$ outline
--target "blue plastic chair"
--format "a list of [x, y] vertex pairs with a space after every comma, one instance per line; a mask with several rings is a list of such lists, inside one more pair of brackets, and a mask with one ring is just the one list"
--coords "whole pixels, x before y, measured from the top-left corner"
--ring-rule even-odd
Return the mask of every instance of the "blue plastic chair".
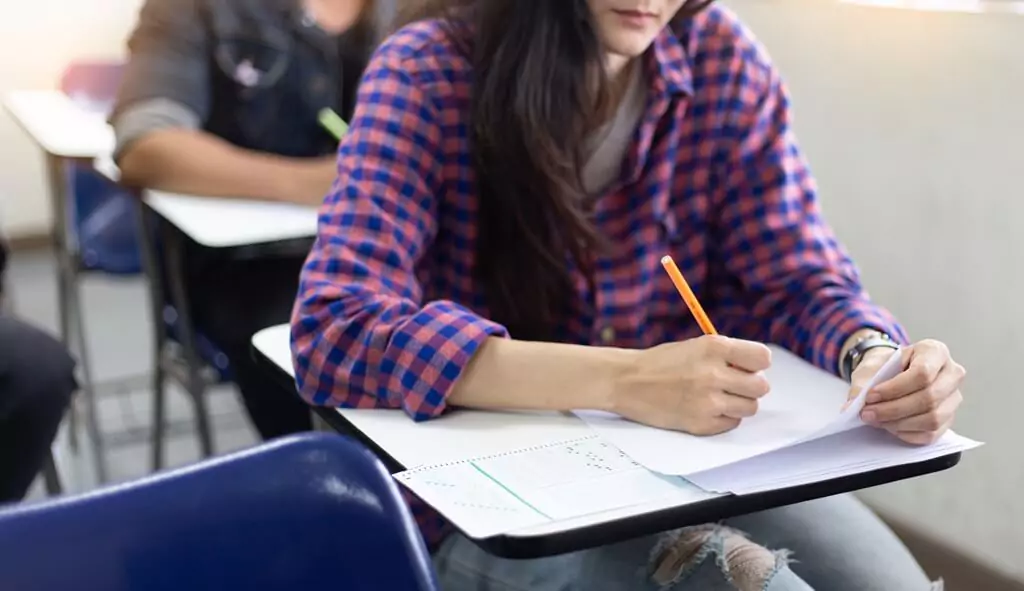
[[380, 462], [358, 444], [336, 435], [312, 434], [294, 437], [88, 495], [15, 508], [0, 513], [0, 581], [4, 589], [51, 591], [82, 589], [97, 591], [265, 590], [280, 591], [342, 589], [349, 591], [430, 591], [438, 589], [429, 555], [396, 485]]

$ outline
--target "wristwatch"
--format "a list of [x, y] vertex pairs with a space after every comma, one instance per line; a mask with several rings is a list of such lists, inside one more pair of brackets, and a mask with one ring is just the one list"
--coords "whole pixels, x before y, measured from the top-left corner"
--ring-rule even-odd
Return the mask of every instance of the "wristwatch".
[[879, 348], [889, 348], [895, 350], [899, 350], [899, 345], [887, 334], [881, 332], [877, 332], [858, 341], [845, 353], [840, 365], [840, 375], [845, 381], [850, 381], [853, 372], [862, 360], [866, 352], [872, 349]]

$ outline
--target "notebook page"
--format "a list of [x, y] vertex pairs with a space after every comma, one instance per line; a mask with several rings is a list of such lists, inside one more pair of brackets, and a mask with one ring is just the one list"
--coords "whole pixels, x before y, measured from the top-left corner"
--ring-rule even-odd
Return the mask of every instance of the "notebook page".
[[644, 466], [659, 473], [674, 475], [685, 475], [708, 470], [786, 447], [817, 433], [841, 415], [841, 409], [847, 398], [849, 387], [844, 381], [806, 362], [783, 348], [772, 346], [772, 367], [765, 373], [772, 390], [761, 400], [758, 415], [744, 420], [737, 429], [717, 436], [702, 437], [644, 426], [607, 413], [580, 411], [576, 413], [598, 434]]
[[560, 520], [626, 506], [649, 503], [664, 498], [678, 498], [697, 490], [681, 478], [662, 476], [651, 472], [608, 443], [595, 438], [526, 453], [508, 454], [475, 461], [476, 465], [524, 498], [533, 506], [553, 519]]
[[394, 478], [455, 524], [467, 535], [473, 538], [484, 538], [503, 532], [548, 522], [550, 518], [511, 494], [498, 483], [493, 481], [467, 461], [394, 474]]
[[509, 532], [545, 523], [574, 518], [620, 508], [657, 502], [668, 502], [675, 506], [714, 498], [719, 495], [707, 493], [680, 478], [654, 474], [630, 459], [610, 444], [594, 436], [587, 438], [433, 466], [426, 466], [396, 474], [395, 478], [443, 514], [471, 537], [481, 538]]

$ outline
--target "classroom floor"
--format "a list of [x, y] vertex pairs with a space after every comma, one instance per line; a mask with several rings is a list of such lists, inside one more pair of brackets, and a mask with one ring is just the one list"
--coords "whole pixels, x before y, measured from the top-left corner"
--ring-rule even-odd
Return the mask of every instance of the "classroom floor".
[[[81, 282], [81, 296], [91, 364], [99, 402], [101, 430], [107, 447], [108, 482], [122, 482], [150, 474], [151, 399], [150, 380], [152, 353], [151, 324], [144, 283], [141, 277], [114, 277], [102, 274], [87, 274]], [[13, 298], [15, 314], [58, 335], [58, 317], [55, 260], [47, 251], [14, 253], [6, 285]], [[210, 389], [208, 396], [217, 454], [252, 446], [257, 440], [232, 386], [221, 385]], [[167, 387], [169, 422], [164, 464], [168, 467], [179, 466], [196, 461], [199, 455], [191, 405], [182, 388], [169, 379]], [[55, 447], [55, 458], [66, 492], [84, 492], [98, 486], [84, 429], [79, 429], [79, 451], [73, 452], [70, 447], [65, 424]], [[38, 485], [32, 496], [38, 498], [44, 494]]]

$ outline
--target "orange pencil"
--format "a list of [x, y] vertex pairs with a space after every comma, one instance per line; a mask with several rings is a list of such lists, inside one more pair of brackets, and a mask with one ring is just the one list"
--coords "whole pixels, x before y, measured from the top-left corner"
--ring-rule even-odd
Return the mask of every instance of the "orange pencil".
[[687, 306], [705, 335], [718, 335], [717, 331], [688, 284], [674, 261], [671, 257], [666, 255], [661, 259], [661, 263]]

